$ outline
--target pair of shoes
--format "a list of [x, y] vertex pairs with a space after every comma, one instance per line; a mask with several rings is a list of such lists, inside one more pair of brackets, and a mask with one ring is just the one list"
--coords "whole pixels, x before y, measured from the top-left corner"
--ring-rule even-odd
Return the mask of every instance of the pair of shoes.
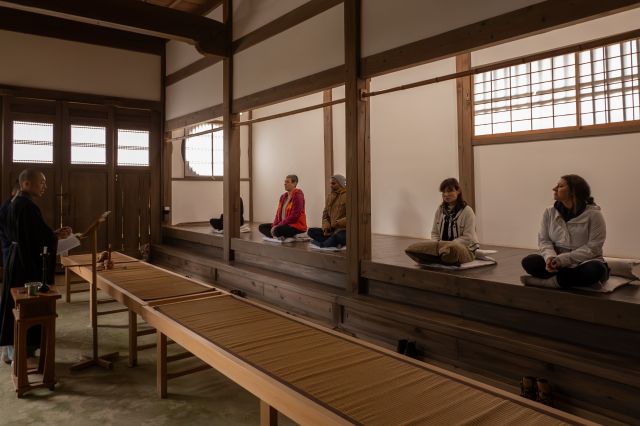
[[523, 376], [520, 381], [521, 391], [521, 396], [541, 403], [545, 405], [552, 406], [552, 393], [550, 383], [545, 379], [541, 379], [531, 376]]
[[244, 298], [246, 297], [246, 293], [243, 291], [238, 289], [234, 289], [230, 291], [231, 294], [240, 297]]
[[557, 280], [557, 277], [555, 276], [548, 278], [537, 278], [529, 275], [525, 275], [520, 277], [521, 282], [525, 285], [529, 286], [533, 286], [547, 288], [552, 288], [559, 289], [560, 287]]
[[415, 358], [417, 356], [416, 341], [409, 341], [406, 339], [402, 339], [398, 341], [396, 352], [402, 354], [403, 354], [409, 357]]

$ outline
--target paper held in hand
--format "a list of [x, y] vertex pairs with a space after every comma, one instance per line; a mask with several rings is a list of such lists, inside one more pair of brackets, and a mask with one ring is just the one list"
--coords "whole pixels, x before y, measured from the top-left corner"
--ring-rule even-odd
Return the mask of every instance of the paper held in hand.
[[68, 256], [68, 251], [76, 247], [80, 246], [80, 241], [77, 236], [77, 234], [73, 234], [67, 238], [58, 240], [57, 253], [61, 256]]

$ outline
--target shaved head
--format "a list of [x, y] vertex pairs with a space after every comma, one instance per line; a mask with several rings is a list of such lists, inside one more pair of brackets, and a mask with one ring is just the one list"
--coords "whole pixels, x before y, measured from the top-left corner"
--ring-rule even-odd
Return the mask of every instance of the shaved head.
[[25, 169], [20, 173], [19, 178], [19, 182], [22, 193], [27, 193], [32, 196], [39, 197], [43, 196], [46, 189], [46, 178], [44, 174], [40, 171], [35, 169]]

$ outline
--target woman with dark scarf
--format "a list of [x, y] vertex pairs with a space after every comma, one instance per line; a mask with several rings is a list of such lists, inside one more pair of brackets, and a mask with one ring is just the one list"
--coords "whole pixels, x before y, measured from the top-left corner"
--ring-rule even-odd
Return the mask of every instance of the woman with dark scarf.
[[522, 266], [530, 276], [523, 276], [521, 279], [524, 284], [552, 288], [564, 288], [588, 286], [608, 280], [609, 270], [602, 256], [606, 233], [605, 223], [600, 207], [595, 204], [589, 185], [581, 176], [571, 174], [562, 176], [553, 190], [555, 203], [545, 211], [538, 237], [539, 254], [532, 254], [522, 259]]
[[476, 251], [479, 247], [478, 238], [476, 233], [475, 216], [473, 209], [464, 201], [458, 180], [454, 178], [448, 178], [441, 183], [439, 188], [442, 193], [443, 202], [436, 211], [431, 236], [431, 240], [446, 242], [450, 253], [445, 263], [456, 264], [466, 263], [474, 260]]

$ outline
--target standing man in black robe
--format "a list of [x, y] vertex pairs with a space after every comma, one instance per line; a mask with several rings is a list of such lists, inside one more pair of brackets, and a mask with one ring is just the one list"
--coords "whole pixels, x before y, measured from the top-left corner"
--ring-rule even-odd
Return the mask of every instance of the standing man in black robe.
[[[10, 288], [23, 286], [26, 282], [42, 281], [42, 257], [43, 247], [48, 247], [47, 284], [53, 284], [58, 239], [65, 238], [71, 234], [71, 228], [65, 227], [54, 232], [45, 222], [38, 206], [34, 203], [33, 199], [42, 196], [46, 189], [46, 178], [42, 172], [32, 169], [26, 169], [19, 174], [20, 191], [12, 200], [8, 214], [7, 226], [10, 244], [6, 268], [4, 268], [3, 287], [0, 296], [0, 346], [12, 346], [14, 321], [12, 312], [13, 306], [13, 301], [10, 294]], [[28, 333], [28, 345], [33, 352], [40, 344], [40, 332], [39, 327], [34, 327]]]
[[[12, 200], [20, 189], [19, 182], [17, 179], [11, 191], [10, 197], [0, 206], [0, 242], [2, 254], [2, 261], [3, 269], [6, 268], [9, 248], [11, 244], [9, 237], [7, 220], [10, 207]], [[10, 362], [12, 358], [9, 353], [8, 346], [0, 346], [0, 360], [6, 363]]]

